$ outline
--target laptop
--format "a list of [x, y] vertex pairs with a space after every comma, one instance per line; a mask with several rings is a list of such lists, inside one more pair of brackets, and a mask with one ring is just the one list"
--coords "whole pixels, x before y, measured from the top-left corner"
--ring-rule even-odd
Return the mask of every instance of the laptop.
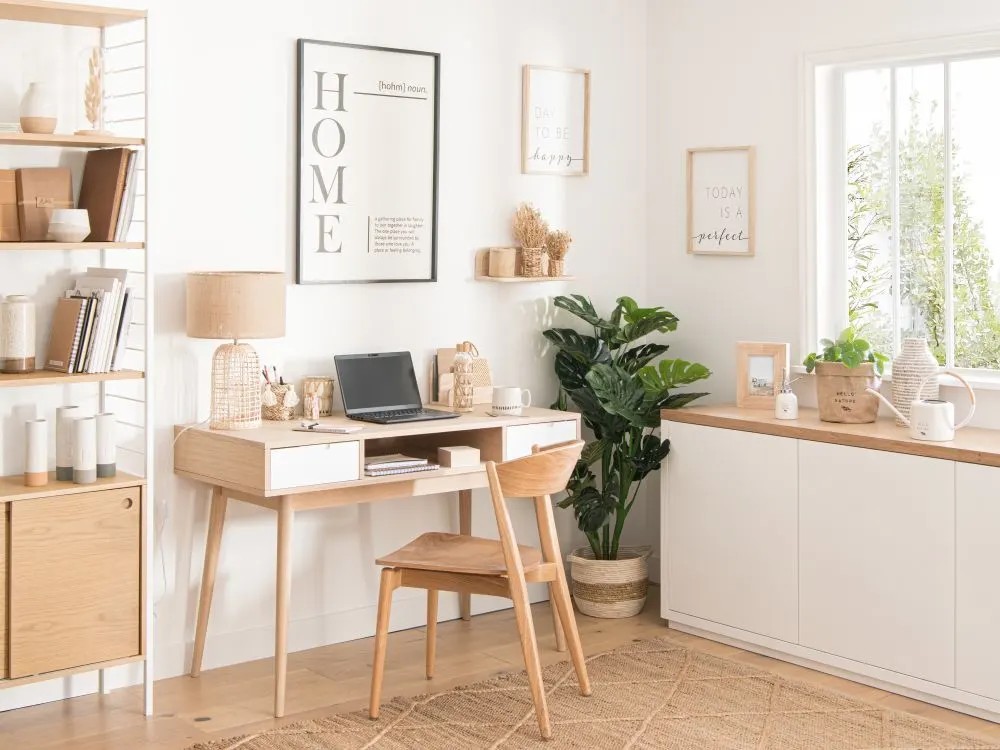
[[340, 389], [346, 416], [351, 419], [382, 424], [389, 424], [455, 418], [460, 415], [453, 412], [423, 408], [410, 352], [392, 352], [351, 355], [336, 355], [335, 362]]

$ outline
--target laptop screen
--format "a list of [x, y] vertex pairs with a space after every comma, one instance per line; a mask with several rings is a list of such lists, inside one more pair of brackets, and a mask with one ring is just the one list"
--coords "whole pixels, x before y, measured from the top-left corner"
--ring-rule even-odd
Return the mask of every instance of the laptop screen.
[[420, 408], [421, 401], [410, 352], [387, 353], [336, 356], [335, 361], [342, 398], [347, 415], [387, 410]]

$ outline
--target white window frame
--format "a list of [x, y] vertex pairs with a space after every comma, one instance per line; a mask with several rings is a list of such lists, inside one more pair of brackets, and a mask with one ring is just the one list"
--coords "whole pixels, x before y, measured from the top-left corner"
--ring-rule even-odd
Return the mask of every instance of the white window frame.
[[[1000, 30], [982, 33], [917, 40], [809, 54], [802, 57], [800, 72], [801, 89], [800, 196], [800, 236], [802, 280], [801, 309], [805, 310], [800, 331], [801, 354], [816, 350], [820, 338], [836, 334], [847, 326], [848, 283], [846, 249], [846, 191], [832, 187], [843, 183], [841, 173], [846, 162], [844, 73], [853, 70], [951, 62], [964, 59], [1000, 56]], [[946, 332], [948, 364], [954, 361], [952, 252], [951, 161], [945, 167]], [[959, 368], [950, 367], [986, 387], [1000, 389], [1000, 370]], [[893, 232], [893, 269], [894, 289], [899, 278], [898, 232]], [[895, 352], [899, 352], [899, 309], [893, 309]], [[950, 66], [945, 65], [944, 81], [946, 102], [950, 102]], [[898, 197], [894, 178], [892, 216], [898, 215]], [[897, 134], [894, 120], [891, 129], [891, 148], [894, 152]], [[950, 118], [946, 115], [944, 137], [950, 143]], [[890, 78], [895, 103], [895, 72]]]

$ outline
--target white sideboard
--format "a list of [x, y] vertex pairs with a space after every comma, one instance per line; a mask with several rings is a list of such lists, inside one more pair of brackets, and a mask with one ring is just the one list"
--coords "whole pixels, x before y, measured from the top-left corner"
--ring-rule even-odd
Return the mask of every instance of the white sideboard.
[[836, 425], [820, 422], [814, 411], [803, 410], [798, 421], [778, 422], [768, 412], [727, 407], [701, 407], [663, 412], [662, 433], [672, 444], [662, 475], [662, 615], [672, 627], [991, 719], [1000, 721], [1000, 431], [966, 429], [950, 444], [909, 440], [905, 430], [883, 420], [873, 425]]

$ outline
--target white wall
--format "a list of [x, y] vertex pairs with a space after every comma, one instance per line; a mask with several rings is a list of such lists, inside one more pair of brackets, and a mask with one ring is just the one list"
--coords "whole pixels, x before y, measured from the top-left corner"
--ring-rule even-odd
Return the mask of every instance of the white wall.
[[[736, 0], [670, 0], [650, 3], [648, 30], [648, 182], [651, 291], [682, 319], [675, 348], [711, 367], [715, 374], [708, 385], [715, 403], [735, 400], [735, 343], [740, 340], [792, 342], [792, 362], [800, 362], [806, 353], [800, 346], [804, 313], [802, 268], [800, 263], [801, 181], [800, 63], [804, 54], [918, 38], [982, 31], [1000, 27], [1000, 4], [987, 0], [958, 0], [944, 4], [930, 0], [843, 0], [839, 2], [771, 0], [749, 3]], [[688, 256], [685, 251], [685, 149], [698, 146], [747, 144], [757, 146], [757, 253], [755, 258]], [[1000, 426], [1000, 394], [985, 394], [978, 424]], [[810, 400], [811, 383], [802, 383], [804, 398]]]
[[[183, 277], [190, 270], [285, 269], [292, 280], [294, 258], [295, 38], [302, 37], [438, 51], [442, 54], [438, 284], [289, 287], [287, 337], [258, 344], [263, 360], [283, 364], [286, 377], [331, 372], [334, 353], [410, 349], [421, 372], [434, 349], [470, 338], [490, 360], [497, 382], [529, 386], [538, 405], [552, 402], [556, 385], [540, 331], [552, 322], [551, 295], [571, 291], [586, 293], [605, 309], [622, 293], [644, 298], [646, 291], [645, 3], [604, 0], [491, 0], [487, 2], [382, 0], [285, 0], [277, 13], [272, 4], [197, 0], [152, 0], [150, 6], [150, 248], [157, 279], [155, 401], [157, 558], [150, 576], [156, 602], [156, 677], [182, 674], [189, 662], [208, 508], [207, 488], [172, 476], [172, 425], [206, 419], [211, 342], [191, 341], [184, 336]], [[304, 514], [295, 527], [290, 643], [293, 650], [366, 636], [373, 633], [377, 582], [374, 558], [426, 530], [457, 528], [455, 504], [447, 499], [425, 498]], [[273, 648], [274, 515], [233, 502], [229, 511], [206, 653], [206, 668], [269, 655]], [[520, 175], [520, 66], [525, 63], [577, 66], [592, 69], [592, 167], [586, 179]], [[566, 227], [576, 239], [567, 266], [579, 279], [571, 284], [491, 285], [471, 281], [474, 250], [510, 241], [508, 219], [520, 200], [533, 200], [555, 226]], [[0, 708], [93, 688], [91, 678], [80, 678], [0, 695]], [[404, 591], [397, 593], [393, 627], [409, 627], [422, 623], [423, 595]], [[496, 533], [484, 496], [475, 505], [475, 533]], [[639, 542], [656, 532], [639, 514], [633, 528]], [[567, 512], [558, 514], [565, 544], [575, 523]], [[528, 515], [518, 517], [527, 541], [536, 539]], [[442, 599], [442, 615], [457, 617], [457, 602]], [[115, 675], [117, 683], [136, 676], [134, 670]]]

